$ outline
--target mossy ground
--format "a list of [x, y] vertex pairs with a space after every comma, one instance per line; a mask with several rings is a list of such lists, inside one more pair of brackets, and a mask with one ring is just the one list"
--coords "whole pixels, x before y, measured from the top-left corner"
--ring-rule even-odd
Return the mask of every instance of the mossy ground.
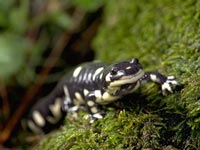
[[66, 119], [65, 124], [59, 131], [50, 135], [40, 143], [40, 149], [113, 149], [189, 149], [200, 149], [200, 52], [200, 1], [196, 0], [165, 0], [161, 1], [157, 0], [108, 0], [105, 5], [105, 18], [98, 35], [94, 42], [94, 47], [97, 52], [97, 59], [110, 63], [120, 60], [127, 59], [134, 57], [138, 57], [146, 70], [157, 70], [164, 74], [171, 75], [175, 75], [181, 85], [176, 89], [174, 94], [164, 97], [156, 85], [150, 84], [144, 86], [132, 96], [127, 97], [113, 105], [105, 108], [106, 115], [104, 119], [96, 121], [93, 125], [89, 124], [87, 120], [83, 119], [84, 112], [79, 114], [79, 119], [75, 121], [70, 121], [69, 117]]

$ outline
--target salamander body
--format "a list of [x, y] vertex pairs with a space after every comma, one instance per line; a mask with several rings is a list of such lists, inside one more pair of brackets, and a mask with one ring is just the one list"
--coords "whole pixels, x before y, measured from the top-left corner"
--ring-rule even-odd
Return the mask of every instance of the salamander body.
[[168, 92], [172, 92], [172, 86], [178, 84], [174, 76], [165, 76], [157, 72], [144, 72], [144, 71], [138, 59], [131, 59], [133, 60], [124, 61], [109, 65], [100, 62], [96, 62], [86, 63], [79, 66], [70, 72], [62, 79], [51, 93], [46, 97], [42, 99], [37, 103], [33, 107], [30, 112], [27, 118], [27, 124], [29, 128], [33, 131], [37, 133], [41, 132], [48, 132], [62, 121], [67, 113], [69, 112], [73, 113], [77, 112], [80, 107], [84, 106], [88, 112], [90, 116], [90, 122], [92, 123], [95, 119], [99, 119], [103, 118], [102, 112], [99, 107], [101, 105], [105, 105], [113, 102], [121, 98], [126, 95], [134, 92], [139, 87], [143, 84], [149, 81], [155, 82], [161, 86], [162, 91], [164, 95]]

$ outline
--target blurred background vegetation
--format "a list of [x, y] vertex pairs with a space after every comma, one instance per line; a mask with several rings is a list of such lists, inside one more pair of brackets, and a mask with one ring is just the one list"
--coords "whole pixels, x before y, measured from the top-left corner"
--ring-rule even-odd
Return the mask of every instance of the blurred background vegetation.
[[[78, 17], [81, 17], [81, 11], [84, 13], [89, 12], [98, 9], [102, 2], [97, 0], [93, 2], [86, 0], [77, 0], [73, 1], [65, 0], [46, 0], [42, 1], [38, 0], [31, 1], [25, 0], [10, 0], [6, 1], [0, 0], [0, 29], [1, 33], [0, 38], [0, 71], [1, 81], [5, 84], [11, 84], [15, 82], [22, 86], [26, 86], [33, 82], [36, 74], [35, 68], [43, 64], [44, 58], [41, 57], [48, 49], [52, 49], [59, 38], [60, 34], [64, 32], [70, 32], [77, 29], [75, 26], [78, 21]], [[79, 10], [79, 12], [75, 9], [80, 7], [84, 8], [84, 10]]]
[[178, 149], [193, 150], [198, 150], [200, 146], [200, 94], [200, 27], [200, 2], [197, 0], [162, 0], [110, 0], [106, 1], [100, 0], [35, 0], [31, 1], [25, 0], [0, 0], [0, 92], [1, 96], [0, 107], [0, 142], [8, 146], [13, 145], [20, 145], [18, 137], [14, 136], [19, 121], [28, 108], [41, 97], [49, 93], [56, 83], [68, 69], [82, 62], [92, 60], [97, 58], [106, 62], [111, 63], [116, 61], [133, 57], [138, 57], [146, 70], [157, 70], [162, 73], [176, 76], [180, 84], [177, 88], [174, 93], [166, 97], [162, 96], [159, 88], [153, 84], [147, 84], [133, 95], [124, 98], [123, 101], [119, 101], [104, 108], [106, 113], [105, 117], [91, 125], [84, 119], [85, 112], [80, 112], [78, 120], [71, 121], [70, 115], [66, 117], [64, 125], [57, 131], [45, 136], [42, 141], [40, 137], [35, 137], [27, 138], [27, 136], [21, 135], [25, 142], [31, 143], [36, 138], [41, 143], [35, 145], [43, 150], [56, 149], [145, 149], [152, 150], [157, 149], [174, 150]]
[[2, 133], [0, 139], [1, 142], [9, 141], [8, 138], [18, 124], [20, 119], [23, 115], [38, 98], [49, 93], [66, 70], [82, 62], [94, 59], [94, 52], [91, 47], [90, 44], [96, 32], [101, 21], [102, 7], [104, 1], [100, 0], [5, 0], [0, 0], [0, 97], [0, 133]]

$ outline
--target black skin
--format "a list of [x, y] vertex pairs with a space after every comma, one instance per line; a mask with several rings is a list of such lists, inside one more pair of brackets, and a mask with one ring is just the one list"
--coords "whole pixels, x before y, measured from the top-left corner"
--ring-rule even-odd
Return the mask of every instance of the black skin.
[[[67, 112], [71, 112], [74, 113], [78, 111], [79, 107], [73, 107], [77, 105], [77, 95], [81, 96], [82, 100], [81, 104], [79, 99], [78, 101], [80, 106], [84, 106], [90, 115], [90, 122], [92, 122], [96, 119], [102, 118], [102, 112], [99, 108], [99, 105], [106, 104], [110, 103], [124, 96], [133, 92], [135, 87], [147, 82], [151, 81], [156, 83], [162, 86], [163, 94], [167, 91], [172, 91], [170, 86], [177, 83], [173, 77], [169, 78], [163, 75], [158, 72], [148, 72], [141, 74], [137, 80], [132, 83], [127, 83], [113, 88], [117, 88], [110, 93], [109, 92], [110, 96], [114, 97], [114, 100], [107, 100], [103, 99], [98, 101], [94, 91], [100, 92], [102, 97], [104, 93], [109, 91], [108, 89], [113, 82], [118, 81], [124, 77], [129, 77], [138, 76], [140, 75], [136, 75], [142, 68], [141, 64], [139, 63], [138, 59], [131, 59], [133, 60], [120, 62], [112, 65], [107, 65], [103, 63], [97, 62], [90, 63], [86, 63], [82, 65], [80, 71], [75, 75], [73, 76], [74, 70], [66, 75], [58, 84], [54, 90], [45, 98], [42, 99], [35, 104], [29, 114], [27, 120], [31, 120], [38, 128], [41, 128], [41, 131], [49, 132], [51, 128], [55, 126], [63, 120]], [[46, 118], [48, 115], [53, 116], [48, 106], [53, 105], [58, 97], [62, 99], [62, 104], [60, 107], [62, 113], [61, 117], [56, 124], [51, 124]], [[36, 122], [33, 117], [33, 111], [38, 111], [42, 115], [45, 120], [46, 125], [42, 127], [38, 126]], [[103, 68], [99, 73], [95, 75], [97, 69]], [[87, 89], [87, 93], [84, 93], [84, 89]], [[154, 78], [151, 77], [154, 76]]]

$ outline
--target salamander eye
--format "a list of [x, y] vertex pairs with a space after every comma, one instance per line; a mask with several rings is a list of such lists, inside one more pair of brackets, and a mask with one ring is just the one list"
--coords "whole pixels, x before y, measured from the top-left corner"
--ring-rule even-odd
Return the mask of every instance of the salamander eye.
[[114, 66], [111, 70], [111, 75], [116, 75], [118, 71], [119, 70], [115, 67]]

